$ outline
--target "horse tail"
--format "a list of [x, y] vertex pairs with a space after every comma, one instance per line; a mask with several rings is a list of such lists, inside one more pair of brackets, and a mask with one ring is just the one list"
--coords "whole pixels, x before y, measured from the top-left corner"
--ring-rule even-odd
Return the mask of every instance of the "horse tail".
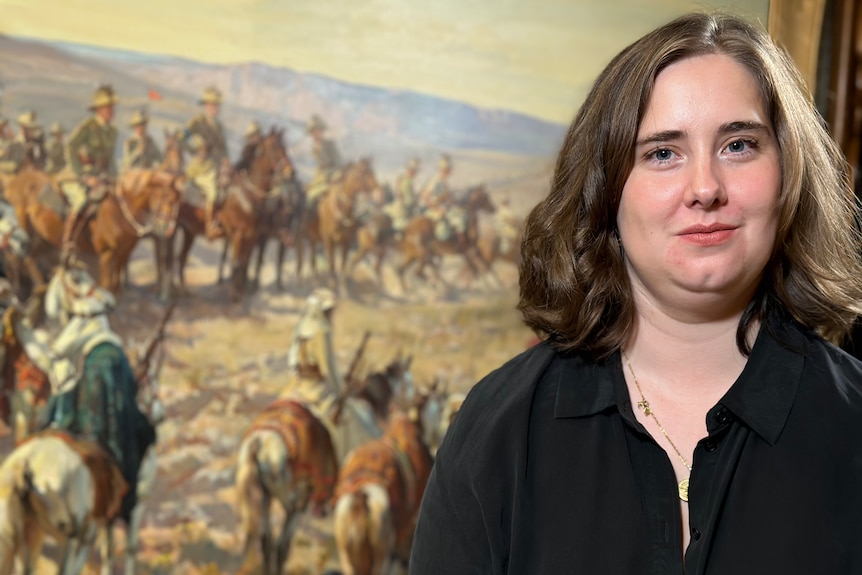
[[361, 488], [353, 492], [345, 495], [338, 500], [335, 512], [335, 533], [339, 554], [345, 571], [361, 575], [371, 574], [374, 563], [374, 543], [372, 533], [372, 525], [371, 510], [368, 499], [368, 494]]

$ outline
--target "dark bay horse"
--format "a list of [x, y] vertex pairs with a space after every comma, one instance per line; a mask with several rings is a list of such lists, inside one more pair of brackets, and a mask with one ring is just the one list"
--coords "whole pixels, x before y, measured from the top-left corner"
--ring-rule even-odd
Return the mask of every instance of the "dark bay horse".
[[[280, 196], [273, 197], [269, 191], [281, 181], [288, 181], [293, 178], [294, 170], [283, 140], [283, 131], [273, 128], [257, 144], [246, 149], [235, 166], [224, 202], [215, 215], [225, 233], [231, 252], [231, 299], [236, 302], [241, 300], [246, 293], [248, 281], [248, 269], [253, 249], [283, 226], [281, 201]], [[257, 267], [258, 275], [263, 255], [260, 250]]]

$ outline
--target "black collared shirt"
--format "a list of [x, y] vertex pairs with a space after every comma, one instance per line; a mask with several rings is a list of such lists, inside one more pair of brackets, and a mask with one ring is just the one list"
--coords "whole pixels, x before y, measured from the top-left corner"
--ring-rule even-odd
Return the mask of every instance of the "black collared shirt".
[[677, 483], [669, 457], [634, 417], [618, 354], [601, 363], [561, 356], [543, 344], [521, 355], [487, 377], [473, 388], [440, 450], [421, 507], [409, 572], [414, 575], [477, 574], [678, 575], [801, 575], [862, 574], [862, 363], [792, 322], [773, 318], [763, 325], [745, 369], [725, 396], [707, 413], [708, 436], [699, 441], [694, 454], [689, 500], [691, 544], [683, 553]]

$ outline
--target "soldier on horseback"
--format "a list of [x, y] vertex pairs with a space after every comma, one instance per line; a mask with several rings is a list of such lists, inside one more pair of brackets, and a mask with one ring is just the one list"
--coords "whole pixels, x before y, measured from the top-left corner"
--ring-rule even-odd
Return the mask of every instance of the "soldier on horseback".
[[413, 158], [407, 162], [404, 173], [397, 177], [394, 193], [394, 201], [388, 204], [385, 210], [392, 220], [393, 229], [397, 234], [401, 234], [412, 216], [416, 215], [417, 209], [417, 204], [416, 191], [414, 185], [420, 162], [418, 158]]
[[74, 130], [67, 144], [67, 154], [69, 165], [57, 175], [57, 182], [70, 207], [70, 212], [66, 219], [62, 242], [63, 250], [68, 250], [95, 207], [103, 199], [113, 184], [117, 175], [116, 158], [117, 129], [111, 124], [114, 116], [114, 108], [117, 98], [111, 86], [103, 85], [96, 90], [89, 109], [94, 113]]
[[229, 169], [228, 153], [223, 126], [218, 117], [222, 100], [221, 92], [215, 86], [206, 88], [199, 102], [204, 111], [193, 118], [187, 128], [187, 143], [192, 147], [192, 137], [196, 136], [205, 142], [204, 149], [198, 144], [198, 149], [192, 149], [192, 154], [201, 155], [201, 148], [206, 150], [199, 163], [198, 169], [192, 170], [194, 177], [190, 176], [206, 197], [206, 234], [208, 239], [218, 238], [222, 231], [214, 215], [215, 206], [218, 199], [219, 177], [220, 171]]
[[511, 207], [510, 199], [507, 197], [501, 200], [497, 208], [494, 218], [494, 227], [500, 239], [500, 253], [505, 254], [509, 254], [510, 250], [516, 248], [520, 233], [522, 222], [515, 214]]
[[123, 168], [127, 170], [132, 168], [155, 169], [159, 167], [162, 161], [162, 154], [152, 138], [147, 132], [148, 117], [144, 109], [135, 112], [129, 124], [133, 131], [133, 135], [128, 138], [124, 144], [123, 157]]
[[7, 174], [16, 174], [29, 159], [36, 168], [44, 162], [44, 150], [40, 141], [41, 128], [37, 121], [37, 112], [30, 110], [18, 116], [19, 134], [6, 148], [0, 161], [0, 172]]
[[66, 148], [64, 140], [65, 131], [59, 122], [55, 122], [52, 126], [49, 134], [53, 137], [48, 147], [47, 154], [46, 172], [53, 175], [61, 171], [66, 165]]
[[342, 159], [335, 142], [331, 139], [323, 137], [328, 127], [319, 115], [313, 115], [308, 123], [306, 132], [313, 138], [313, 146], [312, 151], [317, 167], [307, 190], [306, 196], [309, 207], [313, 208], [319, 199], [328, 189], [330, 183], [339, 179], [341, 175]]

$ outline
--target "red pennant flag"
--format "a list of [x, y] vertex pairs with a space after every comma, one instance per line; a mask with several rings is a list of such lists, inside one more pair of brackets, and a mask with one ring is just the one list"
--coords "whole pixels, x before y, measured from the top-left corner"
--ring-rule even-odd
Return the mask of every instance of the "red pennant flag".
[[148, 94], [148, 98], [151, 100], [157, 101], [162, 100], [162, 95], [157, 91], [153, 89], [149, 89]]

